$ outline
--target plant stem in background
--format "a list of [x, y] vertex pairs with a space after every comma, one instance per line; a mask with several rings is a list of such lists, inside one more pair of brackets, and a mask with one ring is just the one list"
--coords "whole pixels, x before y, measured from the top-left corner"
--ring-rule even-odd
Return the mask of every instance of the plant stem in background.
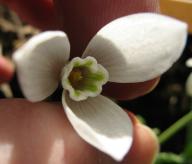
[[162, 133], [160, 134], [159, 139], [160, 144], [164, 143], [165, 142], [176, 133], [185, 126], [191, 121], [192, 121], [192, 112], [189, 112], [177, 121], [166, 130]]

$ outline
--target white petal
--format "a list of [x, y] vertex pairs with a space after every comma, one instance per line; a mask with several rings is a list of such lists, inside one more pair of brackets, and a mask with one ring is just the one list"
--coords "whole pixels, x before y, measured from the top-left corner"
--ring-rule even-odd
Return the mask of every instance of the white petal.
[[127, 114], [117, 105], [106, 97], [100, 95], [96, 97], [92, 98], [87, 98], [89, 99], [80, 102], [74, 101], [69, 98], [68, 94], [63, 95], [62, 102], [68, 118], [76, 131], [83, 139], [95, 147], [116, 159], [117, 160], [122, 160], [123, 158], [129, 150], [131, 146], [132, 142], [132, 124]]
[[35, 36], [31, 39], [22, 47], [19, 50], [15, 52], [14, 56], [14, 60], [16, 64], [18, 76], [21, 88], [27, 98], [32, 101], [39, 101], [46, 98], [54, 92], [57, 87], [60, 80], [60, 75], [62, 68], [65, 64], [69, 57], [70, 47], [68, 39], [65, 33], [58, 31], [50, 31], [39, 34]]
[[175, 19], [169, 17], [156, 14], [148, 13], [141, 13], [120, 18], [110, 23], [101, 29], [96, 35], [90, 42], [82, 57], [91, 56], [95, 57], [97, 61], [107, 69], [109, 73], [109, 80], [113, 82], [127, 83], [128, 82], [141, 82], [149, 80], [156, 77], [160, 75], [170, 68], [174, 62], [178, 59], [182, 52], [186, 42], [187, 32], [187, 25], [184, 23]]

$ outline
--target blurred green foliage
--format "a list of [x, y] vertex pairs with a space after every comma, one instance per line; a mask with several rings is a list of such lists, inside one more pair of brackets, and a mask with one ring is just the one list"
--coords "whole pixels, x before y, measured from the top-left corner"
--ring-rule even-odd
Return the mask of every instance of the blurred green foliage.
[[159, 153], [155, 162], [155, 164], [184, 164], [184, 160], [182, 156], [171, 153], [162, 152], [164, 153]]

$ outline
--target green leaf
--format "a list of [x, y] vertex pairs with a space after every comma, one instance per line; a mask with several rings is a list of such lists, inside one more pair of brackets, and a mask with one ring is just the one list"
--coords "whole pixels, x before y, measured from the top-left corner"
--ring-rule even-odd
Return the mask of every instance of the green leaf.
[[[183, 152], [183, 156], [185, 157], [188, 162], [189, 160], [191, 164], [192, 162], [192, 121], [187, 125], [186, 132], [186, 140], [185, 147]], [[192, 98], [190, 101], [190, 109], [192, 112]]]
[[186, 140], [185, 149], [184, 147], [183, 155], [186, 159], [188, 162], [189, 160], [191, 164], [192, 162], [192, 123], [190, 123], [187, 127]]

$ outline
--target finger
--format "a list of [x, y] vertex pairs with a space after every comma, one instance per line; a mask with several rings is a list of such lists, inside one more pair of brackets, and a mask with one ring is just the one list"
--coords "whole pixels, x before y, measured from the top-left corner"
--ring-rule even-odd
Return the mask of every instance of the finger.
[[[0, 163], [12, 164], [23, 163], [35, 163], [40, 164], [44, 163], [55, 164], [55, 163], [60, 164], [67, 163], [65, 164], [78, 163], [80, 164], [89, 163], [95, 164], [100, 163], [118, 163], [85, 142], [77, 135], [66, 118], [62, 108], [59, 104], [49, 103], [39, 103], [33, 104], [21, 99], [14, 99], [12, 100], [0, 100]], [[133, 121], [134, 125], [134, 140], [132, 148], [122, 163], [139, 164], [138, 160], [145, 164], [149, 164], [153, 160], [154, 156], [158, 149], [157, 141], [152, 132], [147, 128], [135, 121]]]
[[10, 80], [11, 80], [12, 76], [13, 76], [14, 68], [12, 63], [8, 60], [1, 56], [0, 57], [0, 84], [4, 82], [6, 82]]
[[72, 48], [71, 48], [73, 56], [80, 56], [90, 40], [96, 33], [99, 29], [111, 21], [117, 18], [127, 15], [140, 12], [158, 12], [159, 8], [158, 4], [158, 0], [104, 0], [106, 1], [100, 0], [95, 1], [93, 0], [85, 0], [81, 1], [71, 0], [55, 0], [56, 10], [61, 21], [63, 27], [62, 29], [68, 34], [69, 38]]
[[144, 95], [150, 92], [156, 87], [160, 80], [160, 77], [158, 77], [156, 78], [148, 81], [137, 83], [110, 83], [104, 86], [103, 90], [103, 94], [110, 97], [120, 100], [130, 100]]
[[54, 11], [53, 1], [51, 0], [10, 0], [0, 0], [0, 3], [2, 3], [6, 5], [12, 9], [23, 19], [29, 23], [36, 26], [42, 29], [47, 30], [56, 29], [58, 26], [57, 18]]
[[128, 155], [125, 159], [125, 163], [138, 164], [140, 164], [142, 160], [142, 164], [152, 164], [154, 161], [157, 154], [159, 150], [159, 146], [157, 138], [153, 131], [148, 127], [140, 123], [136, 117], [133, 114], [129, 113], [129, 115], [134, 123], [134, 139], [132, 147]]
[[141, 124], [137, 124], [134, 126], [135, 130], [135, 136], [132, 149], [130, 151], [127, 157], [125, 158], [124, 163], [138, 164], [142, 163], [143, 164], [151, 164], [153, 163], [158, 152], [159, 148], [158, 142], [156, 137], [151, 130], [151, 129]]

